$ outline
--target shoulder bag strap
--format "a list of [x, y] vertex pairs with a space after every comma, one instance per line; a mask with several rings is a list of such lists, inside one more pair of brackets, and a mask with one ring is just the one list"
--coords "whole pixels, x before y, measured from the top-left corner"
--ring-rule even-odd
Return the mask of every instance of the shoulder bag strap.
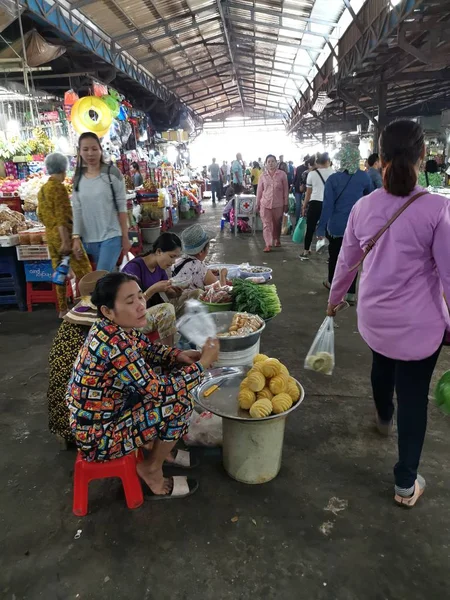
[[108, 165], [107, 175], [108, 177], [109, 182], [112, 195], [113, 202], [117, 213], [119, 213], [116, 195], [115, 192], [111, 176], [111, 165]]
[[172, 277], [176, 277], [184, 267], [187, 264], [194, 261], [194, 259], [189, 257], [190, 258], [187, 258], [183, 261], [176, 267], [174, 269], [172, 273]]
[[348, 179], [345, 185], [341, 191], [336, 199], [335, 204], [336, 204], [346, 189], [354, 175], [355, 174], [351, 174]]
[[411, 198], [403, 205], [399, 208], [396, 212], [389, 220], [368, 243], [364, 251], [363, 257], [361, 259], [357, 264], [350, 268], [350, 271], [356, 270], [360, 267], [371, 250], [372, 250], [376, 243], [381, 237], [390, 227], [405, 210], [414, 202], [419, 198], [429, 193], [424, 191], [415, 195]]
[[326, 183], [319, 169], [314, 169], [314, 170], [319, 176], [322, 181], [322, 182], [325, 187], [325, 183]]

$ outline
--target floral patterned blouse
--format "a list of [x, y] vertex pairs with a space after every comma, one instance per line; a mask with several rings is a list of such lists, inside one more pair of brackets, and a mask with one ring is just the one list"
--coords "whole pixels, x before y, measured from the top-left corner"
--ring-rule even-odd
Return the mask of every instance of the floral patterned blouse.
[[[180, 415], [192, 411], [192, 401], [190, 391], [200, 383], [203, 367], [197, 363], [187, 366], [176, 365], [176, 360], [181, 351], [164, 346], [152, 344], [145, 335], [135, 330], [128, 332], [104, 318], [93, 325], [75, 363], [69, 384], [66, 399], [70, 413], [70, 422], [78, 446], [88, 460], [101, 460], [120, 457], [156, 437], [162, 437], [161, 432], [170, 432], [166, 439], [176, 439], [185, 431], [187, 424], [179, 420]], [[173, 422], [168, 430], [167, 421]]]
[[38, 194], [38, 212], [40, 221], [44, 224], [46, 228], [50, 229], [63, 226], [67, 228], [70, 232], [72, 228], [72, 210], [67, 190], [63, 184], [51, 177], [41, 188]]

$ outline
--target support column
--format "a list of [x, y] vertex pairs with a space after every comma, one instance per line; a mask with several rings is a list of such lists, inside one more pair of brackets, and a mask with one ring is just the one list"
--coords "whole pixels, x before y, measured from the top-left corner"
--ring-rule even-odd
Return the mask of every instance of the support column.
[[379, 152], [379, 137], [383, 128], [386, 124], [386, 114], [387, 92], [387, 83], [380, 83], [378, 86], [377, 93], [378, 115], [377, 123], [374, 129], [374, 135], [373, 146], [374, 152]]

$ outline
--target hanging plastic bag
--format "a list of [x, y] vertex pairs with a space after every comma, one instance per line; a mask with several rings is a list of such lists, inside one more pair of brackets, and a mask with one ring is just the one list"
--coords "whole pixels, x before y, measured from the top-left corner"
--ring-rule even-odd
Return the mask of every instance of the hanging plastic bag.
[[303, 244], [306, 232], [307, 223], [305, 217], [301, 217], [298, 221], [293, 235], [291, 240], [295, 243], [300, 244]]
[[331, 375], [333, 371], [335, 363], [334, 344], [334, 317], [326, 317], [319, 329], [311, 347], [306, 357], [304, 365], [305, 369], [316, 371], [327, 375]]
[[222, 446], [222, 418], [208, 411], [205, 411], [200, 414], [194, 413], [191, 419], [188, 431], [183, 437], [184, 443], [188, 446], [202, 446], [211, 447]]
[[120, 267], [120, 271], [124, 270], [123, 269], [128, 263], [129, 262], [134, 259], [134, 255], [130, 252], [126, 253], [128, 254], [124, 254]]
[[322, 253], [327, 245], [327, 242], [325, 238], [321, 238], [323, 239], [319, 239], [316, 243], [316, 252], [318, 253]]
[[177, 321], [177, 331], [198, 348], [202, 348], [208, 338], [217, 338], [217, 330], [216, 325], [212, 316], [202, 304], [196, 300], [188, 300], [185, 305], [185, 314]]
[[290, 215], [294, 215], [296, 210], [296, 203], [294, 194], [290, 194], [289, 196], [288, 205], [288, 212]]
[[289, 235], [291, 232], [292, 227], [290, 217], [287, 213], [283, 215], [282, 228], [281, 234], [284, 235]]

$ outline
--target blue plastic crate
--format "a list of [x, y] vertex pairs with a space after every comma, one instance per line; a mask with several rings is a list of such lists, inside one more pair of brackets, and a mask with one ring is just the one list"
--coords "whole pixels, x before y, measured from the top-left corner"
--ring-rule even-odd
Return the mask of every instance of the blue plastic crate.
[[52, 280], [53, 269], [52, 268], [51, 261], [25, 261], [24, 263], [25, 277], [27, 282], [51, 282]]

